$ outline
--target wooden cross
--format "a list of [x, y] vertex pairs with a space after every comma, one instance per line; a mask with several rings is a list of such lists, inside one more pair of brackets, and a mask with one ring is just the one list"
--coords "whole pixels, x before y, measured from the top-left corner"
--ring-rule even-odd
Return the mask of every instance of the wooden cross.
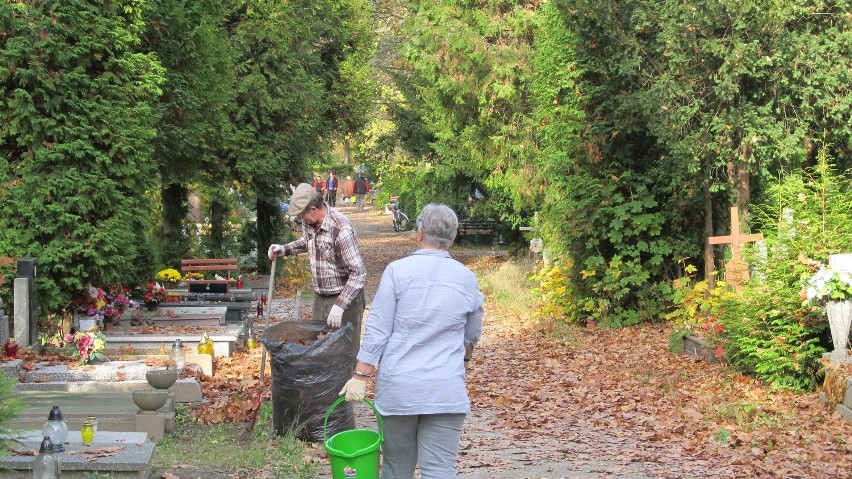
[[748, 270], [748, 265], [741, 257], [742, 243], [747, 242], [759, 241], [764, 239], [762, 234], [741, 234], [740, 229], [739, 212], [737, 207], [731, 207], [731, 235], [710, 237], [709, 236], [708, 241], [710, 245], [725, 244], [731, 244], [731, 258], [725, 265], [725, 275], [726, 281], [734, 287], [735, 291], [739, 291], [743, 282], [747, 281], [749, 277]]

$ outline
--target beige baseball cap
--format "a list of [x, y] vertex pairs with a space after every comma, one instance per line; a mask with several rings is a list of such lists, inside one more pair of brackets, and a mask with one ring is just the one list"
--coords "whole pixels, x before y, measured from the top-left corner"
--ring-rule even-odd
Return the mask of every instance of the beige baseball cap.
[[308, 205], [318, 194], [315, 188], [309, 184], [305, 183], [301, 183], [295, 189], [290, 201], [288, 209], [288, 214], [292, 216], [297, 216], [304, 212]]

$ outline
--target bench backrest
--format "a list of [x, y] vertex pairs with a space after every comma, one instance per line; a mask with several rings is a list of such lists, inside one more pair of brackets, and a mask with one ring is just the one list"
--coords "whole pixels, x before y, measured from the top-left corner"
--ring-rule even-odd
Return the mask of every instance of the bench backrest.
[[223, 259], [186, 259], [181, 261], [181, 268], [183, 272], [212, 271], [227, 271], [230, 277], [230, 271], [237, 270], [237, 258], [225, 258]]

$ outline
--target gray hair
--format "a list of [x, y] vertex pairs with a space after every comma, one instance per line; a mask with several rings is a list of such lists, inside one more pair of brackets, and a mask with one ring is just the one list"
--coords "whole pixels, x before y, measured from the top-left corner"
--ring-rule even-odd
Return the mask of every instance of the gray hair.
[[449, 207], [443, 204], [429, 203], [423, 207], [416, 221], [418, 229], [423, 232], [423, 239], [425, 242], [443, 249], [449, 249], [455, 239], [458, 229], [458, 219], [454, 211]]

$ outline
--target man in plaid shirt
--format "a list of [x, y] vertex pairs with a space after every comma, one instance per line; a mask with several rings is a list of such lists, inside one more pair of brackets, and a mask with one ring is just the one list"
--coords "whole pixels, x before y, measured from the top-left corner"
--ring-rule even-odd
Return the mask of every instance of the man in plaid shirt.
[[334, 208], [326, 205], [321, 193], [309, 184], [301, 183], [295, 190], [291, 198], [288, 214], [300, 217], [302, 221], [302, 237], [285, 245], [271, 244], [267, 254], [273, 262], [278, 255], [296, 255], [302, 253], [308, 253], [312, 275], [312, 283], [316, 293], [312, 308], [313, 318], [325, 318], [329, 327], [338, 328], [347, 322], [354, 326], [354, 348], [357, 353], [360, 344], [361, 324], [365, 303], [363, 288], [366, 276], [366, 270], [360, 253], [355, 230], [348, 218]]

